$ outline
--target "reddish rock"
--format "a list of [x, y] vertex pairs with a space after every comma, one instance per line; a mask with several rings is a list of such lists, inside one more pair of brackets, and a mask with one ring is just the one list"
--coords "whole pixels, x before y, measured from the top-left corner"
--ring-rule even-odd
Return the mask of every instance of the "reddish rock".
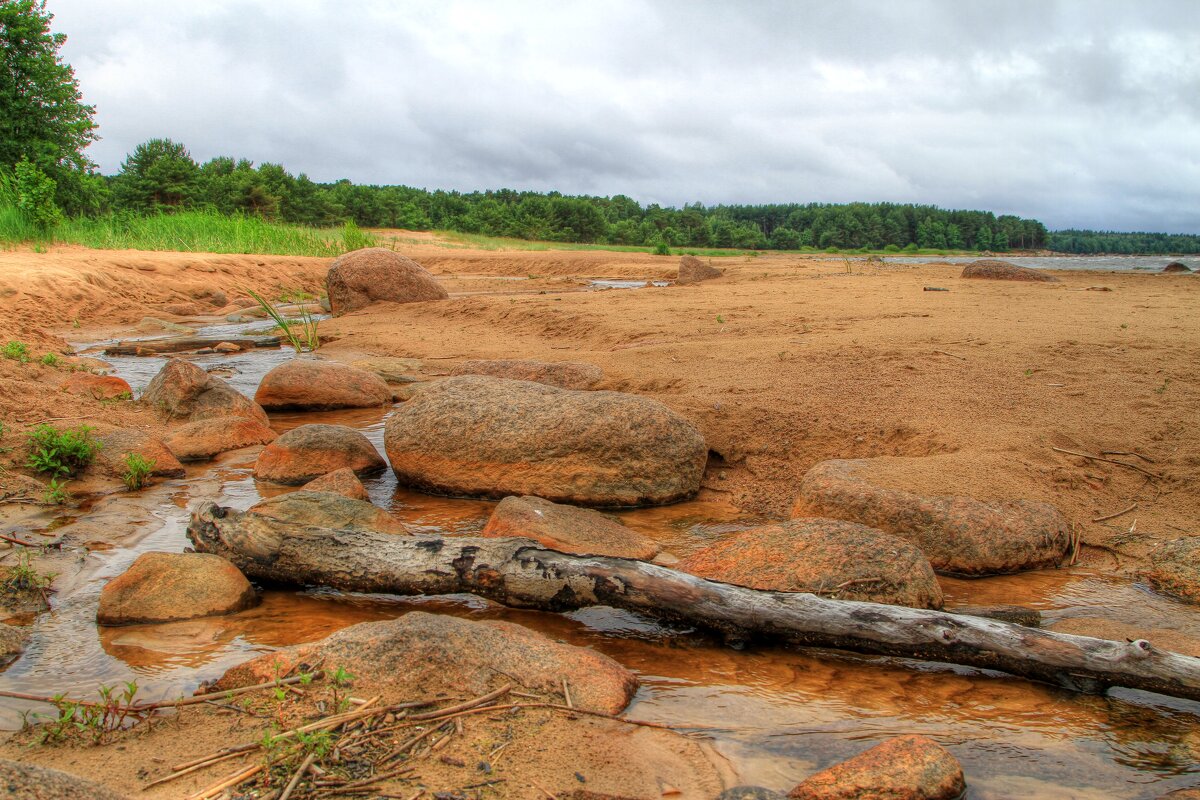
[[209, 459], [221, 453], [246, 447], [267, 444], [276, 438], [275, 432], [258, 421], [241, 417], [221, 417], [191, 422], [173, 430], [165, 437], [164, 443], [181, 461]]
[[923, 608], [942, 608], [943, 594], [928, 560], [915, 545], [901, 538], [855, 523], [838, 520], [806, 518], [759, 527], [734, 534], [683, 559], [675, 568], [704, 578], [761, 590], [792, 592], [808, 592], [839, 599], [868, 601]]
[[1161, 271], [1163, 273], [1189, 273], [1194, 270], [1182, 262], [1174, 261], [1167, 264]]
[[983, 501], [961, 496], [923, 496], [915, 493], [878, 486], [855, 474], [867, 466], [864, 460], [835, 460], [818, 463], [803, 477], [792, 517], [820, 516], [853, 521], [905, 538], [920, 548], [936, 571], [952, 575], [973, 576], [1001, 574], [1058, 565], [1070, 549], [1071, 537], [1068, 521], [1050, 504], [1027, 501]]
[[385, 469], [386, 465], [366, 436], [346, 426], [319, 424], [306, 424], [298, 427], [278, 437], [261, 452], [254, 466], [254, 477], [283, 484], [298, 485], [343, 468], [348, 468], [357, 475], [371, 474]]
[[571, 390], [590, 390], [603, 379], [603, 373], [600, 368], [590, 364], [567, 362], [550, 363], [534, 361], [510, 360], [468, 360], [452, 367], [450, 371], [451, 375], [479, 375], [534, 382]]
[[303, 490], [335, 493], [354, 500], [369, 501], [369, 495], [362, 483], [352, 470], [348, 468], [343, 468], [321, 476], [306, 484], [302, 488]]
[[649, 398], [614, 392], [571, 391], [529, 382], [460, 375], [426, 387], [389, 416], [385, 428], [385, 447], [391, 464], [401, 483], [441, 494], [489, 497], [531, 495], [576, 505], [612, 507], [660, 504], [684, 499], [697, 493], [708, 454], [704, 439], [694, 425], [665, 406]]
[[965, 792], [965, 781], [960, 764], [949, 752], [927, 737], [916, 735], [907, 735], [888, 740], [848, 760], [813, 775], [795, 787], [788, 795], [795, 800], [931, 800], [955, 800]]
[[406, 303], [446, 299], [448, 294], [432, 275], [419, 264], [391, 250], [380, 248], [366, 248], [347, 253], [333, 262], [327, 275], [326, 282], [331, 309], [335, 316], [360, 309], [379, 301]]
[[722, 271], [705, 263], [695, 256], [685, 256], [680, 259], [677, 279], [676, 283], [683, 285], [692, 284], [722, 276]]
[[106, 584], [101, 591], [97, 619], [100, 624], [115, 625], [172, 621], [233, 613], [253, 606], [257, 601], [257, 596], [252, 586], [234, 565], [222, 557], [210, 554], [149, 552], [143, 554], [122, 574]]
[[132, 391], [130, 385], [123, 379], [113, 376], [103, 376], [80, 371], [76, 371], [69, 374], [60, 385], [61, 390], [70, 394], [88, 396], [98, 400], [104, 400], [121, 398], [125, 399], [132, 398]]
[[533, 539], [546, 548], [562, 552], [612, 556], [643, 560], [653, 559], [661, 549], [657, 542], [632, 530], [613, 518], [593, 510], [558, 504], [536, 497], [507, 497], [498, 504], [480, 535], [493, 538], [518, 537]]
[[212, 348], [216, 353], [228, 354], [242, 351], [242, 347], [235, 343], [224, 341], [216, 344]]
[[234, 416], [255, 420], [266, 426], [268, 419], [263, 409], [227, 384], [184, 359], [171, 358], [147, 386], [140, 399], [144, 403], [158, 410], [170, 419], [200, 420]]
[[[523, 690], [547, 694], [561, 702], [562, 680], [567, 679], [573, 701], [577, 707], [616, 715], [626, 707], [637, 687], [635, 675], [616, 662], [591, 649], [559, 643], [542, 634], [510, 622], [481, 622], [414, 611], [394, 620], [362, 623], [343, 629], [323, 641], [285, 648], [232, 668], [211, 688], [216, 692], [267, 681], [282, 667], [284, 674], [299, 663], [340, 666], [370, 685], [372, 694], [381, 694], [381, 704], [410, 699], [418, 688], [422, 696], [478, 696], [507, 683], [517, 683]], [[355, 691], [364, 691], [356, 680]]]
[[1200, 603], [1200, 537], [1187, 537], [1161, 543], [1151, 554], [1151, 564], [1145, 576], [1155, 588], [1163, 592], [1193, 603]]
[[388, 404], [391, 400], [391, 392], [387, 384], [377, 375], [371, 372], [338, 362], [300, 358], [296, 358], [272, 369], [263, 377], [254, 400], [267, 410], [326, 410], [344, 408], [375, 407]]
[[965, 265], [961, 277], [963, 278], [1039, 282], [1059, 282], [1057, 278], [1043, 271], [1017, 265], [1000, 260], [990, 259], [980, 259]]
[[265, 500], [251, 507], [250, 512], [295, 524], [335, 529], [365, 530], [406, 536], [410, 532], [402, 522], [369, 502], [348, 498], [340, 494], [322, 491], [311, 491], [306, 488]]
[[0, 789], [8, 800], [126, 800], [123, 796], [102, 785], [68, 773], [23, 762], [0, 759]]
[[177, 478], [185, 476], [185, 468], [164, 442], [142, 430], [134, 429], [115, 428], [99, 424], [91, 434], [102, 445], [96, 456], [96, 462], [113, 475], [120, 476], [128, 469], [124, 460], [127, 454], [138, 454], [154, 464], [151, 475], [162, 477]]

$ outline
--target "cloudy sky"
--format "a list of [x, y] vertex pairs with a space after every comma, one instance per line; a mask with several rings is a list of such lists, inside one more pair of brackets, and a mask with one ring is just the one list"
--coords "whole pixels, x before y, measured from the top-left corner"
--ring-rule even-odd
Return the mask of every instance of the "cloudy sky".
[[274, 0], [48, 0], [56, 29], [70, 36], [63, 55], [76, 69], [86, 101], [96, 105], [102, 138], [90, 151], [105, 173], [116, 172], [127, 151], [150, 137], [168, 137], [186, 144], [198, 161], [224, 154], [277, 163], [321, 181], [338, 179], [464, 190], [504, 187], [606, 195], [625, 193], [644, 203], [900, 201], [977, 208], [1040, 218], [1050, 226], [1200, 232], [1200, 0], [1172, 2], [1081, 0], [742, 2], [606, 0], [602, 2]]

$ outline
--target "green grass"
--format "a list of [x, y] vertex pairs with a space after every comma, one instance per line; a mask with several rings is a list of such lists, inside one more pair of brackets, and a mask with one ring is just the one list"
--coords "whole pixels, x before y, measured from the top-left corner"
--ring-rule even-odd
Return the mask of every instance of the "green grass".
[[[652, 254], [654, 246], [643, 246], [608, 244], [592, 244], [537, 241], [446, 231], [431, 231], [444, 241], [434, 243], [438, 246], [453, 248], [471, 248], [489, 250], [558, 251], [600, 251], [641, 253]], [[676, 247], [671, 249], [676, 255], [687, 254], [708, 257], [732, 257], [757, 255], [759, 251], [715, 248], [698, 248]], [[403, 243], [429, 243], [428, 240], [407, 239], [396, 236], [396, 241]]]

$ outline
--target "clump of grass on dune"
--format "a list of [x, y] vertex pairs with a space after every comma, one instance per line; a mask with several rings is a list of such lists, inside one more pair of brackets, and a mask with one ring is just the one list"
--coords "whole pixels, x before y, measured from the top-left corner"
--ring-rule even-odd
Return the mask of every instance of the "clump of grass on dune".
[[[547, 251], [551, 250], [572, 251], [599, 251], [645, 253], [654, 253], [654, 246], [637, 245], [597, 244], [541, 241], [449, 231], [433, 231], [443, 241], [436, 244], [445, 247], [454, 247], [496, 250]], [[679, 247], [672, 250], [710, 257], [725, 257], [748, 256], [758, 252], [750, 250], [711, 248], [695, 248]], [[418, 243], [410, 238], [409, 242]]]

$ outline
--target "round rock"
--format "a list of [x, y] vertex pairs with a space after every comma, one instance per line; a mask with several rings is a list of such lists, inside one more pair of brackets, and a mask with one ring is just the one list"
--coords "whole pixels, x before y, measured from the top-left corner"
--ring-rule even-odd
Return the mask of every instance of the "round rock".
[[680, 260], [678, 271], [677, 284], [685, 285], [698, 283], [705, 280], [721, 277], [723, 273], [720, 269], [713, 267], [694, 256], [685, 255]]
[[98, 783], [58, 770], [6, 759], [0, 759], [0, 793], [11, 800], [87, 800], [125, 800], [123, 796]]
[[287, 522], [310, 526], [337, 529], [363, 530], [404, 535], [409, 532], [402, 522], [371, 503], [330, 492], [302, 489], [265, 500], [251, 507], [250, 512]]
[[255, 401], [266, 410], [327, 410], [344, 408], [378, 407], [391, 401], [391, 389], [377, 374], [338, 362], [302, 358], [289, 361], [270, 370], [263, 378], [255, 395]]
[[192, 421], [225, 417], [242, 417], [258, 421], [264, 426], [268, 424], [267, 415], [261, 407], [221, 380], [211, 375], [196, 365], [182, 359], [171, 358], [147, 386], [140, 399], [144, 403], [158, 410], [171, 419], [186, 419]]
[[370, 442], [362, 433], [345, 426], [321, 424], [306, 424], [298, 427], [279, 436], [261, 452], [254, 466], [254, 477], [283, 484], [298, 485], [306, 483], [318, 477], [343, 468], [349, 469], [357, 475], [373, 474], [385, 468], [386, 464]]
[[125, 457], [129, 454], [139, 455], [153, 464], [150, 474], [159, 477], [179, 478], [185, 475], [184, 467], [164, 442], [144, 431], [132, 428], [111, 428], [101, 425], [93, 432], [94, 438], [102, 445], [96, 456], [96, 462], [104, 467], [111, 474], [119, 477], [127, 471]]
[[227, 417], [200, 420], [188, 423], [171, 431], [163, 440], [166, 445], [181, 461], [209, 459], [221, 453], [246, 447], [267, 444], [277, 438], [274, 431], [256, 420], [242, 417]]
[[966, 278], [1033, 282], [1059, 282], [1057, 278], [1042, 271], [1021, 266], [1000, 260], [990, 259], [982, 259], [966, 264], [960, 277]]
[[307, 491], [335, 493], [354, 500], [369, 501], [369, 495], [362, 483], [352, 470], [348, 468], [343, 468], [321, 476], [305, 484], [302, 489]]
[[70, 373], [60, 385], [61, 390], [70, 394], [88, 396], [98, 400], [107, 400], [121, 398], [127, 399], [132, 398], [132, 391], [130, 385], [124, 380], [118, 377], [97, 375], [86, 372], [79, 371]]
[[448, 293], [429, 272], [416, 262], [391, 250], [380, 248], [365, 248], [347, 253], [335, 260], [330, 267], [326, 280], [330, 305], [334, 316], [357, 310], [379, 301], [403, 303], [448, 299]]
[[100, 624], [111, 625], [163, 622], [234, 613], [252, 606], [258, 601], [254, 589], [238, 569], [226, 559], [212, 554], [148, 552], [140, 555], [125, 572], [105, 585], [101, 591], [97, 619]]
[[927, 737], [916, 735], [907, 735], [888, 740], [846, 761], [814, 774], [795, 787], [788, 795], [795, 800], [858, 800], [862, 798], [886, 798], [890, 800], [956, 800], [966, 791], [965, 779], [959, 762], [945, 749]]
[[1160, 591], [1193, 603], [1200, 603], [1200, 537], [1189, 537], [1164, 542], [1151, 553], [1151, 564], [1146, 573], [1146, 577], [1154, 587]]
[[661, 549], [656, 541], [640, 534], [611, 517], [594, 510], [553, 503], [538, 497], [507, 497], [499, 503], [480, 535], [486, 537], [519, 537], [533, 539], [546, 548], [562, 552], [612, 556], [643, 560], [653, 559]]

